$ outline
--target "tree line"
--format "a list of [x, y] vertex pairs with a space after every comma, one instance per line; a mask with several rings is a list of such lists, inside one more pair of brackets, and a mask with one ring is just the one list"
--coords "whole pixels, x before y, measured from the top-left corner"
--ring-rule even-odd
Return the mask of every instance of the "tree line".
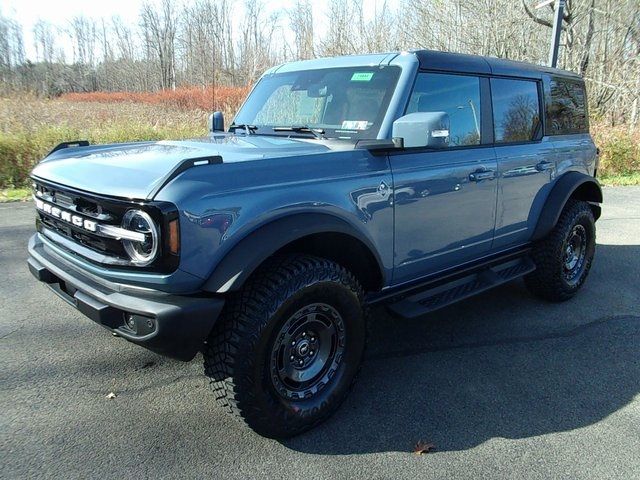
[[[347, 54], [425, 48], [494, 56], [543, 64], [547, 61], [551, 33], [554, 3], [536, 9], [537, 0], [401, 0], [391, 5], [379, 1], [373, 10], [361, 0], [295, 1], [290, 7], [268, 13], [264, 1], [200, 0], [185, 2], [159, 0], [142, 3], [136, 24], [127, 24], [118, 17], [108, 19], [75, 16], [64, 25], [54, 25], [40, 19], [33, 28], [35, 59], [26, 59], [23, 26], [0, 12], [0, 87], [3, 91], [26, 90], [49, 96], [70, 92], [113, 91], [152, 91], [186, 85], [204, 87], [214, 85], [242, 86], [253, 83], [266, 68], [286, 61]], [[565, 0], [559, 67], [578, 72], [586, 78], [592, 114], [612, 124], [625, 123], [635, 125], [640, 122], [640, 5], [639, 0]], [[319, 32], [319, 22], [326, 27]]]

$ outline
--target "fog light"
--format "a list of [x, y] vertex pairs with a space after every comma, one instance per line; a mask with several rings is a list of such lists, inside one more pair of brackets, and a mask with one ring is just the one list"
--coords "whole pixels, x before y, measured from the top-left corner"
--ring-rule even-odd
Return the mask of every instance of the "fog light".
[[125, 328], [133, 333], [138, 336], [143, 336], [152, 333], [156, 328], [156, 322], [155, 318], [145, 316], [131, 313], [126, 313], [124, 316], [124, 328]]

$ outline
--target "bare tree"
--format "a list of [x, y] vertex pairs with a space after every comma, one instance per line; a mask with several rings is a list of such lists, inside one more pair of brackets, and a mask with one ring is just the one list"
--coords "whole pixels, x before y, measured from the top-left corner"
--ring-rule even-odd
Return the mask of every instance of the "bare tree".
[[140, 24], [145, 42], [148, 51], [153, 53], [157, 62], [160, 73], [160, 87], [163, 89], [171, 88], [175, 90], [176, 84], [175, 45], [178, 20], [178, 16], [174, 8], [174, 3], [170, 0], [162, 0], [159, 11], [153, 4], [147, 2], [143, 4], [140, 16]]
[[[306, 0], [297, 0], [286, 10], [277, 11], [263, 0], [193, 0], [184, 4], [169, 0], [148, 0], [142, 6], [137, 25], [127, 25], [120, 19], [91, 19], [81, 16], [72, 19], [63, 31], [42, 20], [34, 26], [35, 64], [25, 61], [21, 25], [0, 15], [0, 81], [4, 85], [19, 85], [47, 94], [80, 90], [146, 90], [174, 88], [178, 85], [244, 85], [254, 82], [265, 69], [292, 58], [305, 59], [323, 56], [423, 48], [495, 56], [543, 64], [547, 61], [554, 5], [534, 9], [539, 0], [401, 0], [392, 7], [383, 0], [366, 3], [362, 0], [330, 0], [322, 5]], [[560, 67], [580, 73], [586, 79], [592, 115], [606, 119], [613, 124], [625, 122], [635, 125], [640, 121], [640, 2], [636, 0], [566, 0], [559, 63]], [[65, 63], [61, 53], [59, 36], [66, 33], [73, 42], [72, 63]], [[326, 32], [320, 35], [316, 25], [323, 16], [327, 26]]]
[[73, 42], [74, 56], [74, 62], [91, 66], [95, 65], [95, 57], [97, 38], [97, 26], [95, 20], [82, 16], [75, 16], [70, 22], [69, 33]]
[[295, 36], [295, 49], [297, 58], [302, 60], [315, 58], [314, 43], [313, 14], [312, 7], [310, 0], [297, 0], [293, 8], [288, 13], [290, 27]]
[[254, 82], [263, 71], [277, 62], [277, 57], [272, 50], [275, 32], [278, 25], [278, 16], [274, 14], [267, 18], [264, 13], [264, 2], [247, 0], [244, 4], [245, 16], [240, 28], [240, 35], [238, 43], [238, 50], [239, 58], [237, 62], [237, 69], [240, 75], [250, 83]]

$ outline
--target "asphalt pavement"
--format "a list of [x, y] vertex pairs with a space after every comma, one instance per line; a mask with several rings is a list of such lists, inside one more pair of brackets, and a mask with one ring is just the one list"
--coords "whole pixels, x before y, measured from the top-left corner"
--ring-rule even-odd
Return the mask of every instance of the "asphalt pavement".
[[[284, 443], [259, 437], [217, 407], [203, 376], [200, 356], [189, 364], [168, 360], [116, 337], [76, 312], [31, 277], [25, 264], [27, 240], [34, 230], [32, 204], [0, 204], [0, 478], [212, 478], [361, 479], [442, 478], [565, 478], [569, 479], [640, 478], [640, 187], [606, 188], [603, 215], [597, 225], [598, 246], [592, 273], [580, 294], [569, 302], [554, 305], [534, 299], [520, 280], [411, 322], [392, 318], [381, 309], [374, 311], [370, 347], [359, 381], [341, 409], [325, 425]], [[435, 445], [434, 452], [419, 456], [411, 452], [419, 440]]]

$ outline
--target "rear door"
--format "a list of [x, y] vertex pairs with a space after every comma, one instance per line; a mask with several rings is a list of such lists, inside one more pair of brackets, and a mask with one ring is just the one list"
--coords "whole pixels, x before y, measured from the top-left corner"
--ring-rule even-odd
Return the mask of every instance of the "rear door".
[[541, 86], [540, 81], [508, 78], [491, 78], [491, 86], [495, 149], [498, 167], [498, 195], [495, 237], [493, 249], [498, 250], [526, 242], [531, 236], [556, 172], [556, 158], [553, 142], [547, 137], [543, 137], [541, 118]]
[[486, 121], [484, 113], [490, 107], [488, 95], [488, 79], [472, 75], [420, 72], [416, 80], [406, 113], [421, 112], [446, 112], [450, 117], [450, 131], [448, 147], [436, 150], [413, 148], [391, 153], [389, 157], [394, 181], [395, 222], [394, 283], [400, 283], [471, 260], [489, 251], [493, 239], [497, 188], [497, 167], [494, 149], [486, 141]]

